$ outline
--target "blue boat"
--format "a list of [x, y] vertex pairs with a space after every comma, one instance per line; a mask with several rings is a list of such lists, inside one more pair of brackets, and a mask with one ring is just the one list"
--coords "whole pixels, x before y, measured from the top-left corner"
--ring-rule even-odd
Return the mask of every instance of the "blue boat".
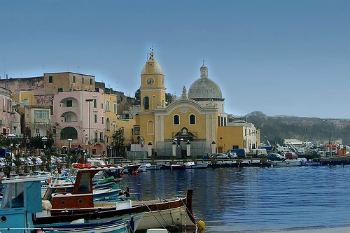
[[4, 188], [4, 196], [1, 204], [0, 215], [0, 232], [6, 231], [15, 233], [32, 232], [81, 232], [122, 233], [127, 233], [134, 232], [143, 215], [121, 215], [120, 216], [104, 214], [109, 217], [103, 218], [100, 216], [88, 216], [83, 214], [61, 217], [63, 216], [52, 216], [45, 211], [42, 211], [41, 188], [41, 178], [26, 178], [6, 180], [2, 181]]

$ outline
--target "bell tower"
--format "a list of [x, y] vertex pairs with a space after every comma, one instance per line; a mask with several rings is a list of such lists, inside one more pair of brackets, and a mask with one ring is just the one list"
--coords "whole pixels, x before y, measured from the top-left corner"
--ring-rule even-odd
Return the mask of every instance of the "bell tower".
[[153, 48], [150, 53], [147, 61], [142, 70], [141, 75], [141, 85], [140, 89], [141, 103], [141, 112], [145, 113], [147, 112], [151, 112], [158, 107], [165, 107], [165, 91], [166, 89], [164, 85], [164, 75], [161, 67], [154, 57]]

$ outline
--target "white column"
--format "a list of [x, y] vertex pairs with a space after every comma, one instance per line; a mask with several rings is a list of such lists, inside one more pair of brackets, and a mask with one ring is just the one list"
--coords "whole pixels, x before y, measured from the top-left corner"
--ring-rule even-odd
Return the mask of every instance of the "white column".
[[176, 148], [177, 144], [175, 143], [173, 143], [172, 146], [172, 156], [176, 157]]
[[191, 154], [191, 144], [188, 142], [186, 146], [187, 146], [186, 150], [187, 149], [186, 153], [187, 151], [187, 156], [190, 156]]
[[212, 154], [216, 153], [216, 143], [213, 141], [211, 144], [211, 150]]
[[152, 155], [152, 144], [150, 144], [152, 143], [148, 144], [148, 157], [151, 157]]

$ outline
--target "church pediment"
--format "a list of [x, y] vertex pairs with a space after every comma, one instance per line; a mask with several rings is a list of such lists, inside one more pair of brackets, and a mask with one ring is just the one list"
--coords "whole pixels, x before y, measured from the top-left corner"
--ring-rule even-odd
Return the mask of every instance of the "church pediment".
[[182, 113], [186, 113], [195, 110], [200, 113], [204, 113], [202, 114], [216, 112], [217, 110], [217, 108], [213, 106], [204, 107], [197, 103], [196, 101], [188, 99], [181, 99], [173, 102], [171, 104], [164, 108], [160, 109], [156, 109], [155, 112], [157, 114], [169, 114], [173, 112], [173, 111], [177, 111]]

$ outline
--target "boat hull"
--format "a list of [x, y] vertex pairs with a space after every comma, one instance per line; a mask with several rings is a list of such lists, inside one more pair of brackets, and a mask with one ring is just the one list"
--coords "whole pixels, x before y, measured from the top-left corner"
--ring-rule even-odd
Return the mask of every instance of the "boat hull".
[[130, 233], [130, 223], [125, 221], [120, 221], [116, 221], [106, 222], [102, 222], [94, 224], [77, 223], [73, 223], [65, 225], [52, 225], [45, 227], [41, 227], [45, 233], [60, 233], [67, 232], [92, 233], [90, 232], [99, 233]]
[[146, 230], [150, 228], [159, 228], [163, 226], [168, 227], [174, 227], [174, 226], [180, 229], [186, 227], [186, 229], [191, 229], [195, 228], [195, 223], [193, 222], [191, 217], [188, 212], [186, 206], [183, 206], [179, 207], [165, 210], [153, 211], [145, 212], [145, 213], [137, 229], [138, 230]]
[[[110, 216], [132, 215], [138, 213], [143, 213], [145, 218], [146, 219], [141, 219], [140, 225], [136, 230], [142, 230], [150, 228], [157, 228], [179, 226], [192, 228], [195, 224], [195, 220], [192, 211], [192, 191], [188, 190], [186, 198], [179, 198], [168, 200], [134, 201], [131, 208], [129, 208], [116, 210], [116, 206], [111, 206], [110, 202], [107, 206], [100, 205], [96, 207], [92, 208], [68, 209], [52, 209], [51, 212], [52, 217], [54, 217], [59, 221], [64, 218], [69, 219], [73, 218], [78, 219], [78, 216], [87, 216], [96, 217], [98, 216], [102, 218]], [[165, 221], [158, 221], [164, 217]], [[50, 220], [53, 222], [56, 220]]]

